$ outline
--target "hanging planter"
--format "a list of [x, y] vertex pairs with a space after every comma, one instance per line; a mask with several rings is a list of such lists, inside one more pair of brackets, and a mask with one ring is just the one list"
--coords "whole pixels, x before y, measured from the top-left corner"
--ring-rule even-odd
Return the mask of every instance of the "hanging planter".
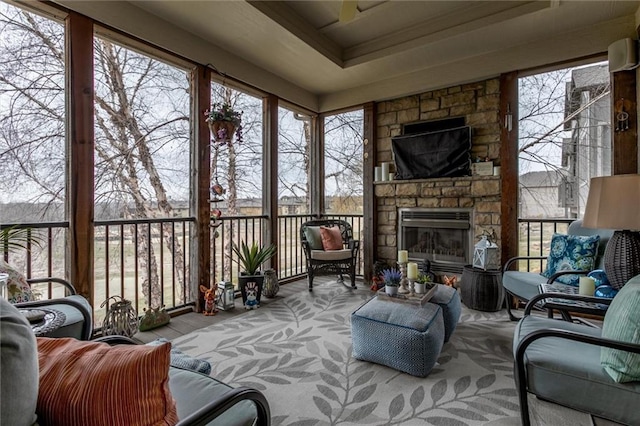
[[216, 103], [208, 110], [204, 113], [214, 141], [219, 144], [230, 144], [235, 136], [238, 143], [242, 143], [242, 112], [235, 111], [228, 103], [220, 104]]

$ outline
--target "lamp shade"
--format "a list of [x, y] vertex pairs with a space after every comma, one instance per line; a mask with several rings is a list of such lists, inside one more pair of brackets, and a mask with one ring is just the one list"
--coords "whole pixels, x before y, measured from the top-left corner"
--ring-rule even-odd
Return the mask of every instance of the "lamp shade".
[[592, 178], [583, 221], [584, 227], [617, 230], [640, 230], [640, 174], [627, 174]]
[[616, 230], [605, 247], [604, 258], [604, 267], [606, 275], [614, 289], [619, 289], [634, 276], [640, 274], [640, 232], [636, 232], [640, 229], [640, 175], [628, 175], [592, 178], [583, 223], [584, 227]]

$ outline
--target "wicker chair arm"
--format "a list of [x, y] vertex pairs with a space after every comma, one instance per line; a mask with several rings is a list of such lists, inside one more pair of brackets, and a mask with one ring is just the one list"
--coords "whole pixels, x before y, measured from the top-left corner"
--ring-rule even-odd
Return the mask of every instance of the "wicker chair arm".
[[546, 298], [561, 299], [579, 301], [595, 303], [606, 305], [610, 305], [613, 299], [582, 295], [576, 294], [554, 293], [542, 293], [535, 296], [528, 301], [525, 307], [524, 316], [530, 315], [531, 311], [538, 302]]

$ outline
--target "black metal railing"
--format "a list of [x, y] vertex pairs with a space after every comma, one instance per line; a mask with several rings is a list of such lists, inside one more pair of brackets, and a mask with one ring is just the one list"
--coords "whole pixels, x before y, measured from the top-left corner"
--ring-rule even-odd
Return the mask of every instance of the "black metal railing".
[[[561, 233], [566, 234], [568, 226], [574, 219], [548, 219], [518, 218], [519, 232], [519, 245], [518, 256], [547, 256], [549, 253], [551, 239], [554, 233]], [[522, 270], [541, 272], [545, 266], [546, 260], [528, 260], [519, 262], [519, 268]]]

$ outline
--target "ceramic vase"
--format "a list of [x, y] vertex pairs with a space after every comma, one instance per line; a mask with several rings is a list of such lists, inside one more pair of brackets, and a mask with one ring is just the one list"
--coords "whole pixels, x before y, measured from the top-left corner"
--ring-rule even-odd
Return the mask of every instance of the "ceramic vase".
[[385, 285], [385, 290], [386, 294], [390, 296], [394, 296], [397, 295], [398, 290], [398, 286], [391, 286]]
[[262, 295], [268, 298], [272, 298], [275, 297], [279, 290], [279, 285], [277, 275], [275, 270], [269, 269], [264, 272], [264, 281], [262, 291]]

